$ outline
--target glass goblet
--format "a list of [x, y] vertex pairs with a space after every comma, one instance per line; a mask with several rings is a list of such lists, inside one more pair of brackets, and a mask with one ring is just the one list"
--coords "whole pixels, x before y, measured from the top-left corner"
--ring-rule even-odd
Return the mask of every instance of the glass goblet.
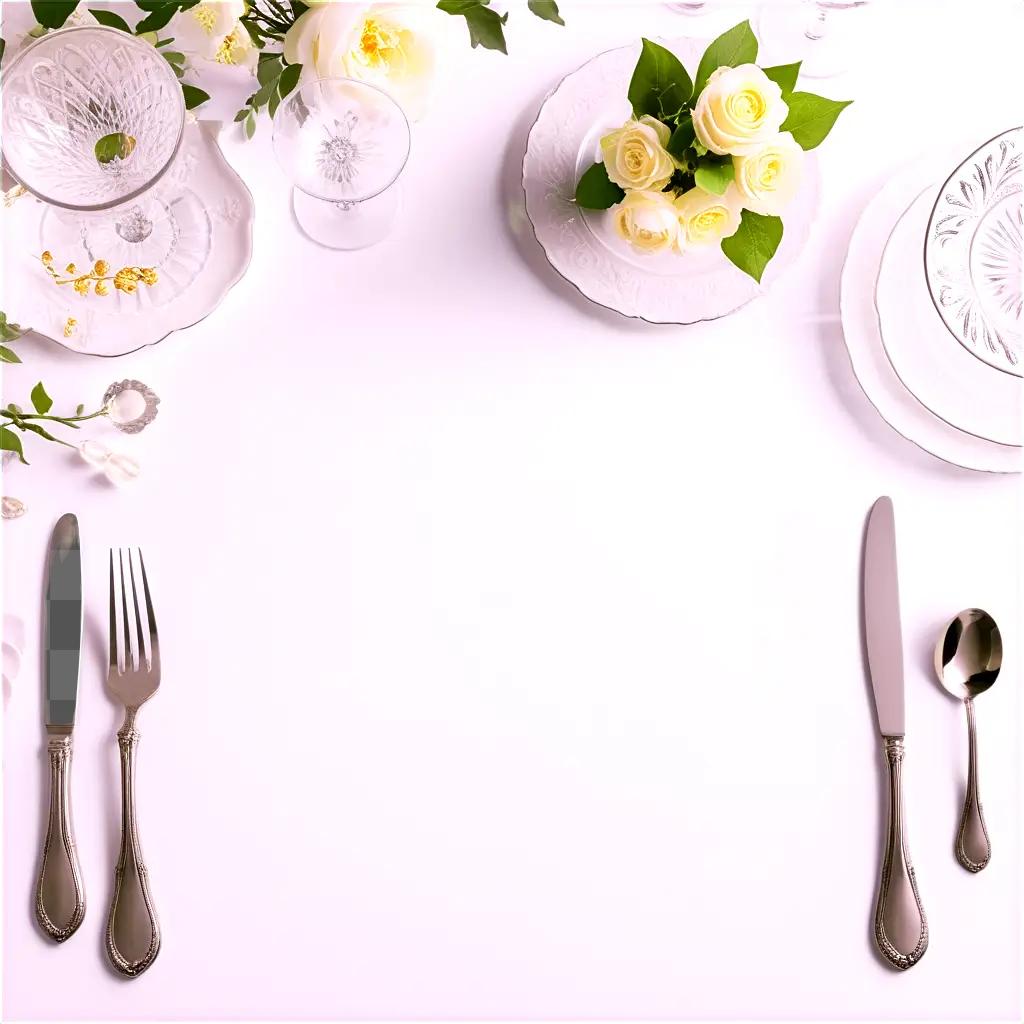
[[[178, 158], [184, 134], [185, 106], [182, 90], [171, 67], [159, 51], [145, 41], [120, 30], [101, 26], [83, 26], [46, 34], [23, 50], [5, 70], [2, 94], [3, 163], [13, 178], [47, 205], [40, 226], [40, 247], [54, 250], [61, 264], [66, 260], [85, 269], [101, 259], [112, 266], [159, 267], [197, 231], [196, 199], [181, 200], [182, 176]], [[161, 283], [161, 301], [168, 301], [186, 288], [192, 277], [179, 275]], [[120, 295], [115, 302], [137, 307], [140, 298]]]
[[281, 104], [274, 118], [273, 139], [277, 159], [293, 183], [293, 207], [296, 219], [306, 235], [326, 247], [352, 250], [366, 247], [381, 241], [391, 228], [399, 203], [398, 180], [410, 152], [410, 129], [403, 110], [391, 96], [375, 86], [348, 78], [323, 78], [303, 84]]
[[849, 12], [866, 5], [868, 0], [775, 0], [764, 4], [758, 19], [758, 36], [766, 51], [788, 61], [801, 60], [800, 76], [808, 78], [828, 78], [847, 71], [863, 39], [865, 29], [863, 20], [849, 17]]

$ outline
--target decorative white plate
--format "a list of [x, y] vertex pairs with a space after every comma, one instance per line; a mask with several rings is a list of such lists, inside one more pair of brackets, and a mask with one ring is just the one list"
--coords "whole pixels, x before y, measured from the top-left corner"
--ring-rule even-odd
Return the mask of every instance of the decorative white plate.
[[933, 182], [918, 195], [896, 224], [886, 244], [876, 287], [876, 300], [883, 343], [896, 374], [908, 390], [936, 416], [963, 431], [1004, 445], [1021, 445], [1021, 380], [1008, 373], [997, 373], [954, 339], [935, 314], [926, 281], [920, 253], [937, 187]]
[[[522, 172], [527, 211], [537, 238], [553, 268], [590, 300], [627, 316], [658, 323], [687, 324], [721, 317], [738, 309], [759, 295], [796, 258], [806, 241], [817, 205], [819, 179], [813, 154], [808, 155], [801, 192], [784, 213], [784, 238], [759, 284], [728, 261], [716, 245], [704, 253], [647, 255], [636, 253], [610, 233], [605, 212], [582, 211], [573, 200], [579, 175], [599, 157], [599, 137], [622, 125], [631, 114], [626, 91], [641, 48], [637, 44], [601, 53], [567, 76], [545, 100], [529, 135]], [[706, 43], [686, 38], [665, 43], [694, 73]]]
[[1024, 303], [1024, 225], [1022, 221], [1022, 196], [1024, 176], [1022, 129], [1014, 128], [989, 141], [960, 164], [939, 191], [928, 224], [924, 253], [927, 282], [935, 307], [950, 333], [969, 351], [991, 367], [1023, 377], [1021, 316]]
[[[66, 254], [71, 236], [68, 217], [25, 195], [2, 213], [4, 262], [2, 309], [21, 324], [78, 353], [109, 357], [123, 355], [157, 343], [175, 331], [189, 327], [206, 317], [245, 273], [251, 259], [254, 206], [250, 192], [224, 158], [209, 127], [195, 124], [187, 126], [180, 152], [169, 175], [180, 175], [181, 189], [166, 204], [166, 219], [154, 218], [153, 235], [162, 231], [168, 234], [168, 257], [156, 269], [160, 279], [150, 289], [141, 285], [130, 295], [112, 290], [108, 296], [77, 296], [70, 286], [55, 286], [40, 263], [39, 255], [48, 248], [62, 265], [69, 258], [84, 266], [92, 263], [80, 239], [76, 240], [83, 253]], [[124, 265], [135, 265], [131, 244], [116, 234], [111, 219], [109, 227], [90, 228], [90, 244], [95, 246], [96, 257], [107, 259], [113, 271]], [[78, 321], [69, 338], [63, 332], [69, 316]]]
[[855, 375], [866, 396], [883, 418], [900, 434], [924, 450], [944, 461], [969, 469], [992, 472], [1021, 472], [1021, 449], [981, 439], [957, 429], [934, 415], [903, 386], [886, 354], [874, 299], [879, 269], [885, 246], [896, 222], [927, 185], [929, 176], [916, 164], [889, 180], [864, 211], [853, 233], [842, 272], [840, 303], [844, 337]]

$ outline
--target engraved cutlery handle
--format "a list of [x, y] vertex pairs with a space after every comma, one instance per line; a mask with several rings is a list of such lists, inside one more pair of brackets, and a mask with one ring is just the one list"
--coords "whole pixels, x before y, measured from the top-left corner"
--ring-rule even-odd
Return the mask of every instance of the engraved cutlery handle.
[[118, 734], [121, 766], [122, 812], [122, 836], [119, 860], [116, 867], [114, 891], [108, 921], [106, 939], [108, 956], [115, 969], [126, 976], [135, 977], [142, 973], [152, 964], [160, 950], [160, 931], [149, 888], [148, 875], [143, 859], [137, 828], [135, 800], [135, 765], [139, 734], [134, 728], [134, 713], [129, 711], [124, 725]]
[[967, 787], [964, 805], [957, 836], [955, 851], [959, 863], [967, 870], [976, 873], [988, 865], [991, 855], [991, 848], [978, 791], [977, 750], [975, 713], [973, 699], [969, 698], [965, 701], [968, 722], [969, 742], [969, 762]]
[[49, 737], [48, 748], [50, 771], [50, 797], [48, 821], [42, 854], [40, 872], [36, 892], [36, 916], [42, 929], [57, 942], [63, 942], [75, 932], [83, 920], [86, 906], [82, 876], [73, 834], [69, 789], [72, 742], [71, 735]]
[[886, 836], [874, 925], [876, 943], [883, 956], [896, 968], [904, 970], [914, 965], [925, 953], [928, 943], [928, 926], [918, 893], [915, 874], [906, 846], [902, 786], [902, 767], [904, 744], [902, 736], [885, 736], [884, 741], [889, 774], [889, 803]]

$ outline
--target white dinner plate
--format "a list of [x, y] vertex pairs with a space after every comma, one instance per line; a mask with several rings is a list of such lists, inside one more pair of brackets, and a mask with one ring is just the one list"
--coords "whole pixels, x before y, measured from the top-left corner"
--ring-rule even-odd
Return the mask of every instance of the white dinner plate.
[[931, 413], [950, 424], [975, 436], [1006, 445], [1021, 445], [1021, 379], [1011, 374], [997, 371], [956, 340], [936, 313], [930, 296], [921, 252], [938, 186], [932, 183], [917, 196], [896, 223], [885, 247], [875, 293], [883, 343], [894, 370], [904, 385]]
[[917, 163], [891, 178], [865, 209], [853, 232], [842, 272], [840, 302], [844, 338], [855, 376], [866, 396], [880, 414], [899, 434], [939, 459], [969, 469], [991, 472], [1021, 472], [1021, 449], [989, 441], [961, 431], [933, 414], [904, 387], [885, 352], [875, 302], [875, 290], [884, 247], [897, 221], [933, 177]]
[[[150, 289], [140, 285], [130, 296], [112, 289], [108, 296], [78, 296], [71, 286], [53, 284], [40, 262], [39, 255], [50, 248], [61, 265], [68, 257], [53, 240], [60, 226], [51, 219], [60, 214], [28, 194], [0, 213], [3, 241], [4, 267], [0, 303], [10, 318], [59, 344], [82, 354], [110, 357], [124, 355], [153, 344], [206, 318], [244, 274], [251, 259], [254, 206], [251, 194], [223, 156], [209, 126], [189, 124], [171, 174], [181, 174], [182, 189], [168, 205], [176, 211], [169, 223], [175, 239], [165, 266], [156, 267], [164, 282], [188, 282], [184, 289], [160, 291], [160, 281]], [[130, 250], [123, 245], [115, 256], [116, 239], [112, 237], [96, 256], [131, 264]], [[63, 333], [69, 316], [77, 322], [69, 337]], [[85, 266], [91, 259], [73, 254]]]
[[[818, 200], [818, 174], [814, 153], [808, 154], [800, 192], [783, 213], [784, 237], [760, 284], [729, 262], [717, 245], [699, 253], [648, 255], [635, 253], [609, 232], [606, 214], [583, 211], [573, 202], [577, 183], [584, 170], [600, 158], [600, 137], [623, 124], [631, 115], [626, 91], [641, 48], [636, 44], [601, 53], [568, 75], [546, 98], [529, 135], [523, 167], [523, 182], [527, 211], [536, 236], [553, 268], [590, 300], [627, 316], [658, 323], [686, 324], [723, 317], [755, 299], [800, 253], [810, 232]], [[695, 40], [662, 41], [694, 74], [706, 42]]]

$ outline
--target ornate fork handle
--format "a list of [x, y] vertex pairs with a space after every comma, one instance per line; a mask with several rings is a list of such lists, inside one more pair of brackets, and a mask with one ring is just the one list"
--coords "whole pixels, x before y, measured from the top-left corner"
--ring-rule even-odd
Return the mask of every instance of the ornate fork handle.
[[45, 837], [36, 892], [36, 915], [42, 929], [57, 942], [63, 942], [75, 932], [84, 918], [86, 903], [80, 865], [74, 839], [71, 814], [69, 781], [73, 739], [70, 735], [50, 736], [48, 744], [50, 768], [50, 799], [47, 831]]
[[149, 888], [148, 874], [143, 860], [137, 827], [135, 800], [135, 765], [139, 734], [134, 728], [134, 711], [129, 708], [123, 727], [118, 733], [120, 751], [122, 794], [122, 834], [120, 854], [115, 873], [115, 883], [106, 934], [108, 956], [115, 969], [128, 977], [136, 977], [150, 967], [160, 950], [160, 931]]
[[889, 805], [886, 837], [874, 925], [876, 943], [883, 956], [896, 968], [904, 970], [916, 964], [924, 954], [928, 945], [928, 929], [905, 839], [902, 785], [902, 763], [904, 755], [903, 736], [885, 736], [885, 750], [889, 773]]

